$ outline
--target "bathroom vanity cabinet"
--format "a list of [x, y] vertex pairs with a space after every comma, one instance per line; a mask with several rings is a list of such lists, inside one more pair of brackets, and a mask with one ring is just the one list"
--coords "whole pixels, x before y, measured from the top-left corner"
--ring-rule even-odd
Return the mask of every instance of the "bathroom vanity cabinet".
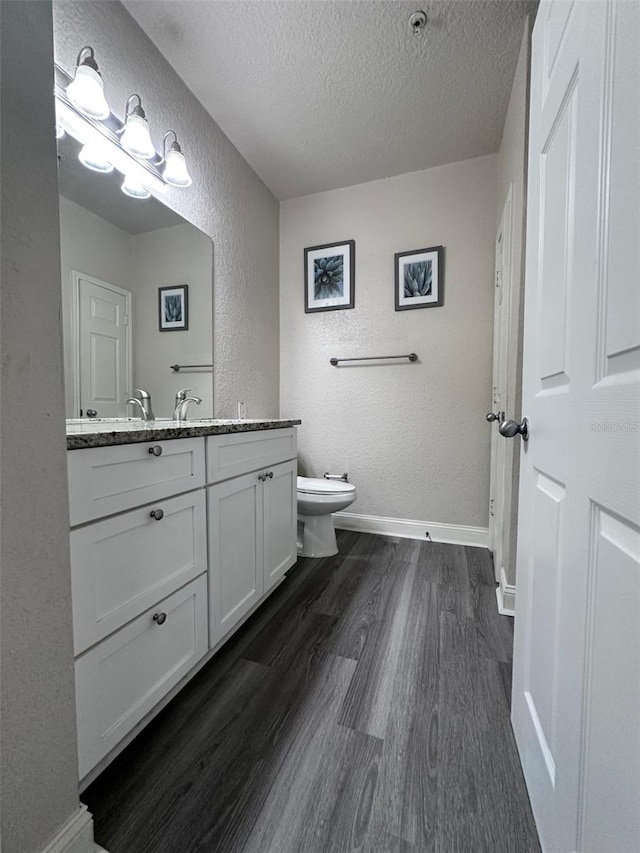
[[80, 780], [88, 783], [197, 670], [264, 599], [296, 560], [296, 431], [293, 427], [207, 435], [207, 430], [185, 430], [189, 437], [135, 441], [111, 446], [90, 446], [68, 452], [73, 620]]
[[296, 561], [296, 480], [297, 470], [295, 429], [274, 431], [273, 435], [260, 437], [256, 434], [210, 436], [207, 440], [207, 470], [208, 490], [210, 645], [215, 646], [237, 623], [274, 585]]

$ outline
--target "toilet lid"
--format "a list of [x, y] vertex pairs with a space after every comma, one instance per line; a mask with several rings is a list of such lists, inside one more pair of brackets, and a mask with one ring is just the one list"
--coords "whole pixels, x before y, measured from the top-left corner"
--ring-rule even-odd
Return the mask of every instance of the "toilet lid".
[[342, 481], [332, 481], [322, 478], [309, 478], [297, 476], [297, 491], [307, 494], [315, 494], [319, 495], [326, 494], [343, 494], [355, 492], [355, 486], [349, 483]]

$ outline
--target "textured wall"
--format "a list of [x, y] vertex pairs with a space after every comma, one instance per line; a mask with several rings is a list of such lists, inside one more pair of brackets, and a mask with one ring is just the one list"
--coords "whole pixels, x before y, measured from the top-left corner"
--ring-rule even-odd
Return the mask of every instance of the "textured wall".
[[[169, 364], [210, 364], [212, 359], [212, 333], [210, 320], [212, 308], [211, 280], [212, 276], [212, 245], [210, 240], [191, 225], [185, 224], [137, 235], [133, 239], [135, 257], [134, 294], [134, 386], [149, 389], [156, 417], [172, 417], [176, 391], [186, 387], [193, 388], [203, 401], [199, 406], [192, 406], [188, 417], [213, 417], [212, 397], [213, 385], [211, 371], [173, 373], [169, 368]], [[182, 332], [160, 332], [158, 328], [158, 287], [189, 284], [189, 330]]]
[[[513, 222], [512, 267], [513, 283], [511, 313], [509, 320], [509, 335], [513, 354], [508, 367], [508, 387], [512, 410], [507, 412], [507, 417], [521, 417], [522, 338], [523, 328], [522, 320], [524, 279], [526, 207], [527, 127], [531, 19], [526, 19], [525, 26], [500, 148], [497, 158], [497, 223], [498, 227], [509, 186], [513, 185]], [[505, 514], [503, 550], [503, 564], [508, 584], [515, 584], [519, 474], [520, 452], [523, 442], [507, 442], [507, 467], [508, 477], [503, 485], [505, 500]]]
[[[298, 446], [305, 474], [321, 475], [327, 470], [349, 473], [360, 495], [352, 508], [356, 513], [486, 527], [488, 520], [489, 434], [483, 419], [490, 401], [491, 380], [496, 160], [491, 156], [283, 202], [281, 206], [281, 415], [302, 417]], [[356, 309], [304, 315], [303, 248], [351, 238], [356, 240]], [[394, 312], [393, 253], [441, 244], [445, 247], [444, 307]], [[329, 358], [417, 351], [421, 362], [339, 368], [330, 367]]]
[[0, 708], [0, 821], [3, 853], [31, 853], [38, 852], [78, 807], [66, 472], [62, 370], [60, 264], [55, 140], [53, 134], [51, 5], [46, 2], [2, 2], [1, 7], [1, 216], [2, 258], [1, 281], [0, 542], [1, 703]]
[[116, 114], [122, 117], [127, 97], [134, 92], [141, 95], [156, 146], [159, 150], [165, 130], [175, 129], [186, 156], [194, 185], [188, 189], [167, 188], [164, 199], [169, 206], [212, 238], [214, 245], [214, 406], [217, 417], [236, 416], [236, 400], [246, 400], [249, 416], [276, 416], [278, 407], [278, 203], [120, 3], [104, 1], [56, 0], [54, 7], [54, 41], [56, 61], [66, 70], [72, 73], [80, 47], [92, 44], [105, 82], [105, 93]]
[[78, 417], [79, 413], [73, 411], [73, 367], [74, 357], [72, 311], [72, 269], [87, 274], [122, 288], [131, 290], [133, 285], [133, 243], [130, 235], [88, 210], [60, 195], [60, 240], [65, 386], [65, 405], [67, 417]]

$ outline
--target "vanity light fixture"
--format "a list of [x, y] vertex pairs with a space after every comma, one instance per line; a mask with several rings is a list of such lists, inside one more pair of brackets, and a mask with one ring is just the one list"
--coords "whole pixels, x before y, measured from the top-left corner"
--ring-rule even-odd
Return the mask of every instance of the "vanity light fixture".
[[66, 93], [71, 103], [80, 111], [91, 118], [100, 120], [108, 118], [110, 114], [110, 109], [105, 97], [103, 83], [94, 55], [93, 47], [86, 46], [78, 53], [76, 71], [73, 81], [67, 86]]
[[95, 172], [106, 174], [110, 173], [114, 171], [114, 166], [107, 158], [106, 153], [103, 149], [104, 147], [95, 142], [85, 144], [79, 152], [78, 157], [81, 163], [86, 167]]
[[151, 195], [150, 191], [146, 189], [142, 183], [134, 177], [130, 175], [125, 175], [124, 180], [121, 186], [122, 192], [131, 197], [137, 199], [148, 199]]
[[111, 110], [104, 96], [103, 83], [95, 58], [93, 47], [85, 46], [78, 55], [74, 79], [59, 66], [55, 65], [56, 138], [61, 138], [65, 132], [81, 144], [79, 159], [88, 168], [98, 172], [107, 173], [116, 170], [124, 176], [122, 191], [134, 198], [144, 199], [159, 193], [168, 185], [176, 187], [188, 187], [192, 184], [185, 158], [174, 131], [169, 131], [164, 137], [162, 155], [155, 150], [140, 95], [134, 94], [127, 99], [124, 119], [120, 120]]
[[122, 146], [134, 156], [149, 160], [154, 157], [156, 153], [151, 137], [145, 113], [142, 107], [140, 95], [134, 94], [128, 98], [125, 111], [125, 122], [121, 138]]
[[[191, 185], [192, 181], [187, 169], [185, 157], [177, 140], [177, 136], [174, 130], [169, 130], [164, 137], [163, 147], [164, 161], [163, 176], [165, 181], [172, 186], [181, 187], [187, 187]], [[167, 151], [167, 144], [169, 136], [173, 136], [173, 140]]]

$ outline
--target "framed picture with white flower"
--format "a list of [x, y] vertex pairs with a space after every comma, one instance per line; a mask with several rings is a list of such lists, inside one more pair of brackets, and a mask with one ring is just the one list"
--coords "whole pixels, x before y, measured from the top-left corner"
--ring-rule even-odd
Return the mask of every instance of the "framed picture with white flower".
[[444, 262], [444, 248], [440, 246], [432, 247], [395, 254], [395, 311], [439, 306], [443, 306]]
[[188, 316], [188, 285], [182, 285], [171, 287], [159, 287], [159, 332], [176, 331], [185, 331], [189, 329]]
[[304, 249], [305, 283], [305, 313], [353, 308], [355, 303], [355, 240], [348, 240], [343, 242], [311, 247]]

